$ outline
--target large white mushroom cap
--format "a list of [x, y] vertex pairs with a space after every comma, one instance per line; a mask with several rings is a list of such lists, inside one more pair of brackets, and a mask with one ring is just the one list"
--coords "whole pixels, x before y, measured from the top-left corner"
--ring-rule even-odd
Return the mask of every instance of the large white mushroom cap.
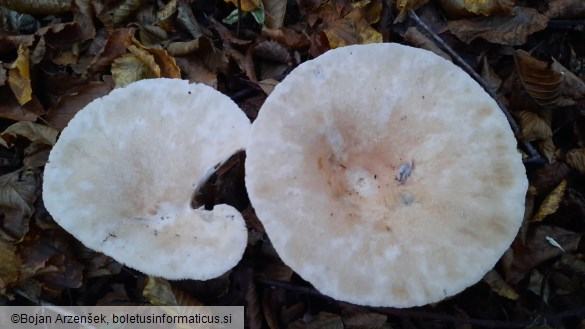
[[253, 125], [251, 138], [247, 147], [246, 184], [251, 201], [273, 244], [283, 261], [323, 293], [338, 299], [359, 304], [378, 306], [409, 307], [438, 301], [459, 292], [479, 280], [497, 261], [513, 240], [522, 221], [527, 180], [515, 138], [504, 115], [495, 102], [474, 80], [453, 64], [427, 51], [394, 44], [372, 44], [335, 49], [298, 67], [278, 85], [266, 101]]
[[70, 121], [52, 150], [44, 174], [43, 197], [46, 208], [59, 224], [87, 246], [104, 253], [129, 266], [148, 274], [173, 279], [208, 279], [221, 275], [235, 265], [242, 257], [247, 241], [247, 231], [241, 214], [229, 205], [216, 205], [212, 211], [190, 208], [191, 198], [198, 185], [205, 181], [215, 166], [243, 147], [249, 138], [250, 122], [239, 108], [228, 97], [205, 85], [188, 83], [182, 80], [154, 79], [140, 81], [123, 88], [114, 90], [108, 95], [89, 104]]

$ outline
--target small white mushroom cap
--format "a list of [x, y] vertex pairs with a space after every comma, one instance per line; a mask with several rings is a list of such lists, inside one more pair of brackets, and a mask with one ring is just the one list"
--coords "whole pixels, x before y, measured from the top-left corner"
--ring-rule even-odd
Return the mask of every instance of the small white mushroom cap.
[[241, 214], [229, 205], [216, 205], [212, 211], [190, 208], [191, 198], [198, 184], [204, 182], [215, 166], [245, 146], [250, 134], [250, 122], [241, 110], [226, 96], [207, 86], [176, 79], [153, 79], [139, 81], [90, 103], [74, 117], [63, 131], [51, 152], [44, 172], [43, 195], [45, 206], [57, 223], [90, 248], [104, 253], [124, 264], [147, 274], [172, 279], [209, 279], [225, 273], [241, 259], [247, 242], [247, 231]]
[[497, 261], [513, 240], [522, 221], [527, 180], [515, 138], [504, 115], [495, 102], [474, 80], [453, 64], [427, 51], [395, 44], [374, 44], [339, 48], [302, 64], [281, 82], [266, 101], [252, 127], [252, 135], [247, 147], [246, 184], [251, 201], [276, 250], [284, 262], [323, 293], [334, 298], [358, 304], [377, 306], [408, 307], [435, 302], [459, 292], [479, 280]]

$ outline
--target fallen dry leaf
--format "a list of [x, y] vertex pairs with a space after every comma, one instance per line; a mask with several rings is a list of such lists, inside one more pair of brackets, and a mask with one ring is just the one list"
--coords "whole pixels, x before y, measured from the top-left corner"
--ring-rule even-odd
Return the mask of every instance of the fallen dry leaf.
[[0, 0], [0, 5], [9, 9], [22, 13], [34, 15], [47, 15], [63, 13], [70, 11], [72, 4], [70, 0]]
[[406, 41], [416, 47], [428, 50], [450, 61], [451, 57], [436, 45], [436, 43], [434, 42], [415, 27], [411, 27], [407, 29], [404, 35], [405, 41]]
[[557, 227], [545, 225], [541, 225], [534, 228], [534, 231], [528, 236], [525, 245], [516, 239], [511, 247], [511, 253], [507, 253], [502, 259], [502, 263], [505, 275], [506, 282], [516, 283], [523, 279], [526, 273], [530, 272], [533, 268], [551, 259], [564, 254], [560, 249], [554, 246], [550, 245], [546, 238], [547, 236], [553, 238], [568, 254], [578, 248], [581, 238], [581, 234]]
[[469, 44], [477, 38], [482, 38], [493, 43], [512, 46], [519, 45], [526, 43], [528, 36], [546, 28], [549, 19], [544, 15], [539, 13], [536, 9], [518, 6], [513, 8], [514, 16], [493, 16], [449, 21], [447, 25], [447, 29], [461, 40]]
[[517, 0], [463, 0], [463, 5], [465, 9], [471, 12], [476, 14], [480, 14], [488, 16], [499, 14], [503, 14], [508, 15], [512, 13], [512, 9], [515, 4]]
[[490, 286], [491, 290], [498, 294], [498, 295], [511, 300], [516, 300], [519, 296], [517, 292], [509, 285], [506, 283], [502, 277], [496, 270], [492, 269], [488, 273], [484, 275], [483, 280], [485, 282]]
[[343, 322], [340, 316], [336, 314], [325, 312], [321, 312], [316, 315], [312, 317], [308, 317], [305, 319], [300, 319], [290, 324], [286, 329], [343, 329], [344, 327]]
[[548, 139], [537, 141], [536, 146], [538, 150], [550, 164], [552, 162], [555, 160], [555, 153], [557, 149], [552, 138], [546, 138]]
[[549, 18], [554, 19], [564, 19], [583, 18], [585, 15], [585, 2], [581, 0], [548, 0], [548, 8], [545, 13]]
[[578, 149], [573, 149], [568, 152], [567, 153], [565, 157], [567, 164], [574, 169], [575, 169], [584, 174], [585, 174], [585, 148], [580, 148]]
[[49, 109], [48, 114], [44, 117], [48, 124], [57, 130], [61, 130], [66, 127], [68, 123], [78, 111], [95, 99], [106, 95], [112, 90], [109, 85], [103, 82], [90, 82], [78, 88], [77, 87], [75, 92], [61, 96], [53, 108]]
[[515, 54], [515, 63], [519, 78], [527, 93], [536, 103], [545, 108], [555, 108], [561, 105], [561, 87], [564, 77], [558, 70], [553, 69], [553, 61], [541, 61], [531, 56], [529, 53], [522, 50], [517, 50]]
[[0, 239], [0, 294], [6, 294], [6, 288], [16, 282], [18, 278], [18, 270], [20, 266], [20, 261], [16, 253], [16, 248], [14, 244], [10, 242]]
[[398, 9], [402, 12], [403, 12], [407, 11], [411, 9], [415, 9], [424, 4], [428, 2], [430, 0], [397, 0], [396, 5]]
[[541, 117], [537, 114], [531, 111], [521, 111], [515, 114], [519, 118], [519, 122], [521, 129], [522, 134], [521, 139], [525, 141], [544, 140], [548, 139], [552, 137], [552, 130], [549, 124]]
[[[259, 8], [262, 4], [262, 0], [241, 0], [240, 2], [242, 11], [249, 12]], [[238, 5], [238, 0], [223, 0], [227, 3], [231, 3], [235, 6], [237, 7]]]
[[561, 201], [563, 198], [567, 184], [566, 180], [562, 180], [560, 184], [547, 196], [539, 208], [532, 220], [532, 221], [536, 222], [540, 222], [549, 215], [554, 214], [557, 210]]
[[24, 168], [13, 172], [0, 176], [0, 207], [11, 208], [24, 212], [25, 216], [32, 214], [34, 210], [33, 203], [35, 199], [36, 185], [36, 181], [33, 171]]
[[142, 294], [145, 299], [149, 301], [151, 305], [158, 306], [178, 306], [177, 301], [173, 292], [171, 286], [167, 280], [160, 278], [148, 276], [146, 280], [146, 284], [143, 290]]
[[262, 0], [266, 16], [264, 24], [267, 28], [272, 29], [280, 29], [283, 25], [286, 9], [287, 0]]
[[[124, 87], [131, 83], [144, 79], [155, 78], [160, 77], [160, 68], [155, 64], [153, 56], [147, 53], [145, 57], [147, 62], [133, 54], [127, 54], [115, 60], [112, 64], [111, 71], [116, 87]], [[152, 67], [159, 69], [153, 72]]]
[[32, 99], [32, 87], [30, 77], [30, 53], [28, 47], [22, 43], [18, 49], [18, 57], [10, 67], [8, 79], [8, 83], [20, 105], [26, 104], [28, 102]]
[[47, 145], [55, 145], [59, 131], [53, 128], [43, 125], [31, 122], [21, 121], [10, 126], [0, 134], [0, 145], [9, 148], [13, 146], [13, 141], [20, 137], [24, 138], [34, 143], [39, 143]]

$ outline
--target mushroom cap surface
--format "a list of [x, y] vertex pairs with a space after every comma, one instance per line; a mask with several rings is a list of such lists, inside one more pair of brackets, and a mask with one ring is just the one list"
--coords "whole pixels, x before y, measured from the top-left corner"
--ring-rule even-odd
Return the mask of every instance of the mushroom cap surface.
[[241, 259], [247, 242], [247, 231], [241, 214], [233, 207], [226, 205], [216, 205], [213, 210], [191, 209], [191, 198], [198, 184], [203, 183], [216, 165], [244, 147], [250, 132], [250, 122], [242, 111], [226, 96], [207, 86], [176, 79], [153, 79], [140, 81], [123, 88], [114, 90], [108, 95], [90, 103], [71, 120], [51, 152], [44, 172], [43, 195], [45, 206], [56, 222], [88, 247], [106, 254], [124, 264], [147, 274], [172, 279], [209, 279], [225, 273]]
[[457, 293], [479, 280], [497, 261], [514, 239], [523, 218], [527, 180], [515, 138], [504, 115], [495, 102], [476, 82], [458, 67], [428, 51], [395, 44], [372, 44], [338, 48], [300, 65], [275, 88], [262, 107], [252, 129], [246, 160], [246, 184], [250, 199], [276, 250], [284, 262], [322, 293], [337, 299], [364, 305], [400, 307], [410, 307], [439, 301]]

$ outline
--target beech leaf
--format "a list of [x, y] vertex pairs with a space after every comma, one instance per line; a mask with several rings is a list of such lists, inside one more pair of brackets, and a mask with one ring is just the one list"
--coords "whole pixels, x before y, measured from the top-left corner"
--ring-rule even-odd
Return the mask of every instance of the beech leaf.
[[28, 48], [23, 44], [21, 44], [18, 49], [18, 56], [14, 63], [10, 67], [8, 79], [8, 83], [20, 105], [24, 105], [32, 99], [32, 87], [30, 77], [30, 53]]
[[528, 53], [522, 50], [517, 50], [515, 56], [515, 62], [518, 75], [528, 95], [538, 104], [545, 108], [553, 108], [558, 107], [561, 103], [561, 86], [564, 75], [559, 71], [554, 69], [552, 60], [548, 62], [541, 61], [533, 57]]
[[549, 20], [546, 16], [539, 13], [536, 9], [518, 6], [513, 8], [514, 16], [492, 16], [457, 20], [448, 22], [447, 29], [461, 40], [468, 44], [477, 38], [482, 38], [493, 43], [512, 46], [520, 45], [526, 43], [528, 36], [536, 32], [543, 30], [547, 25]]
[[563, 179], [559, 185], [547, 196], [539, 208], [532, 220], [532, 221], [539, 222], [541, 221], [549, 215], [554, 214], [558, 209], [560, 203], [564, 195], [566, 188], [567, 184], [566, 180]]
[[578, 148], [580, 149], [575, 149], [571, 150], [566, 154], [565, 158], [568, 165], [572, 168], [577, 170], [583, 174], [585, 174], [585, 148]]
[[264, 24], [267, 28], [272, 29], [280, 29], [283, 25], [286, 8], [287, 0], [263, 0], [263, 2], [265, 13], [265, 20]]
[[516, 300], [519, 296], [513, 288], [507, 284], [499, 273], [493, 269], [492, 269], [483, 277], [483, 281], [487, 283], [494, 292], [501, 296], [511, 300]]
[[543, 140], [548, 139], [552, 137], [552, 131], [550, 125], [542, 118], [537, 114], [533, 112], [529, 111], [521, 111], [516, 114], [519, 119], [519, 123], [521, 128], [522, 134], [522, 140], [526, 141]]
[[56, 142], [59, 131], [51, 127], [31, 122], [21, 121], [10, 126], [0, 134], [0, 145], [8, 148], [12, 146], [15, 139], [19, 137], [22, 137], [27, 139], [33, 143], [39, 143], [52, 146]]
[[0, 176], [0, 207], [4, 207], [8, 208], [17, 209], [24, 212], [25, 216], [32, 214], [34, 210], [33, 203], [35, 199], [36, 183], [36, 179], [34, 173], [30, 170], [24, 168], [13, 172]]

